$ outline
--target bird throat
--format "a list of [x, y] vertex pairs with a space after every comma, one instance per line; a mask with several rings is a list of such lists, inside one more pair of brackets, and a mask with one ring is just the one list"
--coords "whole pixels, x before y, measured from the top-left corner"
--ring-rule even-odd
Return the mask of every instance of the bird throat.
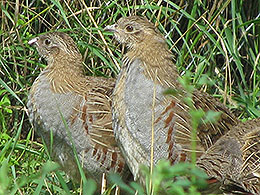
[[173, 56], [169, 50], [167, 45], [165, 41], [159, 40], [161, 41], [155, 40], [148, 40], [141, 43], [140, 43], [131, 48], [126, 54], [123, 60], [129, 62], [126, 64], [132, 64], [130, 63], [137, 59], [141, 61], [140, 66], [143, 66], [145, 76], [150, 79], [157, 81], [162, 85], [166, 87], [175, 87], [176, 81], [179, 76], [177, 69], [175, 65], [172, 60]]
[[53, 60], [53, 62], [47, 66], [46, 70], [45, 70], [47, 78], [51, 79], [50, 80], [51, 88], [55, 93], [64, 93], [74, 91], [79, 92], [83, 90], [82, 88], [83, 88], [82, 82], [84, 81], [83, 69], [82, 64], [81, 62], [65, 58], [67, 59], [57, 59]]

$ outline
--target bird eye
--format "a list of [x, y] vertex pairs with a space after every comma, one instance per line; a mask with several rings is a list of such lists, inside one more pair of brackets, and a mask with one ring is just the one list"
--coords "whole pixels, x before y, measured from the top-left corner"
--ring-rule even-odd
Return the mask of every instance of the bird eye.
[[129, 32], [132, 32], [134, 30], [132, 26], [131, 25], [127, 25], [129, 26], [126, 26], [126, 30]]
[[44, 42], [45, 45], [48, 45], [52, 42], [48, 39], [45, 39]]

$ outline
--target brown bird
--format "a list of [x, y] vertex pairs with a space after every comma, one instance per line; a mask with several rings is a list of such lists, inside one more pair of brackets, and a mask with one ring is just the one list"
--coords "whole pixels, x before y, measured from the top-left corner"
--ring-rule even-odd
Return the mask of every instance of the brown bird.
[[[110, 97], [114, 88], [115, 80], [111, 79], [87, 76], [83, 74], [82, 56], [72, 38], [66, 34], [61, 32], [50, 32], [32, 39], [28, 43], [36, 47], [40, 55], [47, 60], [48, 65], [40, 74], [33, 84], [29, 94], [28, 108], [29, 112], [29, 119], [35, 128], [37, 133], [43, 137], [54, 157], [68, 174], [77, 179], [79, 178], [79, 173], [72, 148], [72, 143], [74, 144], [76, 151], [87, 177], [94, 178], [98, 183], [101, 182], [102, 173], [113, 172], [119, 173], [125, 178], [130, 178], [130, 173], [121, 154], [113, 135], [112, 126], [111, 103]], [[54, 138], [51, 142], [51, 134]]]
[[[172, 55], [168, 48], [164, 38], [154, 25], [145, 18], [137, 16], [123, 17], [116, 24], [105, 27], [105, 30], [113, 32], [116, 39], [121, 43], [126, 44], [128, 50], [122, 60], [122, 68], [117, 80], [113, 95], [112, 111], [113, 113], [113, 127], [116, 139], [117, 140], [131, 171], [136, 179], [144, 180], [139, 168], [140, 164], [144, 164], [148, 166], [152, 163], [155, 164], [161, 159], [168, 159], [173, 164], [183, 161], [189, 161], [191, 158], [192, 124], [191, 117], [189, 112], [190, 108], [183, 100], [186, 96], [186, 92], [178, 81], [179, 74], [175, 65], [172, 61]], [[201, 123], [198, 127], [196, 139], [197, 146], [196, 151], [197, 157], [199, 157], [220, 138], [224, 135], [234, 126], [241, 123], [230, 112], [224, 105], [206, 93], [195, 90], [193, 94], [194, 109], [201, 109], [205, 111], [213, 110], [221, 113], [219, 120], [215, 123]], [[163, 92], [170, 87], [181, 93], [173, 97], [163, 95]]]
[[220, 187], [224, 192], [235, 194], [260, 194], [260, 118], [254, 120], [241, 123], [233, 128], [223, 136], [200, 157], [197, 161], [197, 166], [203, 169], [211, 178], [211, 180], [217, 180]]

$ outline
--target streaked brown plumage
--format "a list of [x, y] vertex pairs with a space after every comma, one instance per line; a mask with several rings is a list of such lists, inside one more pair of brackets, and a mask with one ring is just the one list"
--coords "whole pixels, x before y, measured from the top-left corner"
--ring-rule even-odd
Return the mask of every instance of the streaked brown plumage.
[[205, 152], [197, 162], [197, 166], [201, 168], [212, 178], [217, 179], [220, 187], [225, 192], [235, 194], [260, 194], [260, 118], [242, 123], [234, 127], [222, 137], [212, 146]]
[[[111, 172], [118, 172], [125, 178], [131, 175], [128, 169], [116, 143], [113, 135], [111, 117], [111, 101], [110, 97], [115, 83], [115, 79], [97, 78], [83, 75], [82, 57], [77, 47], [72, 39], [67, 34], [60, 32], [53, 32], [42, 35], [29, 41], [29, 44], [36, 46], [38, 53], [47, 60], [48, 65], [40, 74], [33, 84], [29, 96], [28, 107], [30, 120], [36, 129], [37, 133], [43, 136], [44, 140], [51, 150], [54, 157], [61, 165], [68, 174], [77, 179], [79, 174], [72, 148], [72, 141], [75, 146], [76, 151], [82, 164], [87, 177], [92, 177], [99, 183], [102, 177], [102, 173]], [[53, 134], [53, 142], [51, 146], [51, 130]]]
[[[172, 56], [163, 37], [155, 27], [147, 19], [137, 16], [123, 17], [114, 25], [106, 27], [106, 30], [114, 32], [114, 37], [121, 43], [128, 45], [128, 51], [124, 57], [121, 71], [116, 83], [115, 89], [113, 93], [113, 102], [112, 106], [113, 118], [113, 127], [116, 139], [119, 143], [121, 149], [131, 170], [134, 175], [135, 179], [143, 179], [139, 168], [140, 164], [150, 165], [151, 151], [153, 145], [153, 164], [155, 164], [161, 159], [169, 159], [173, 165], [181, 161], [189, 161], [191, 153], [191, 117], [189, 113], [189, 107], [182, 101], [186, 97], [186, 93], [177, 79], [179, 75], [175, 66], [172, 61]], [[220, 138], [228, 132], [232, 127], [241, 124], [229, 111], [226, 107], [208, 94], [195, 90], [193, 94], [193, 101], [195, 109], [201, 109], [205, 111], [211, 110], [221, 112], [220, 118], [217, 123], [203, 124], [199, 125], [196, 138], [197, 146], [197, 157], [199, 157]], [[171, 88], [181, 91], [178, 96], [172, 97], [167, 97], [162, 94], [167, 88]], [[155, 136], [152, 145], [152, 131]]]

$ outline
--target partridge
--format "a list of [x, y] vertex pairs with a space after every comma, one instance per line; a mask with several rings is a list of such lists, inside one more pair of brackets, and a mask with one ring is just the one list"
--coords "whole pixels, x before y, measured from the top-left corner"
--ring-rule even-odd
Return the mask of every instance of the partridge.
[[240, 125], [234, 127], [228, 132], [223, 136], [202, 155], [197, 161], [197, 166], [204, 170], [210, 177], [210, 180], [219, 185], [222, 190], [223, 191], [230, 194], [260, 194], [260, 118], [242, 123], [238, 124]]
[[115, 83], [114, 79], [85, 76], [83, 72], [82, 57], [76, 45], [71, 37], [64, 33], [60, 32], [50, 32], [32, 39], [28, 43], [36, 47], [40, 55], [45, 58], [48, 64], [46, 68], [42, 71], [33, 84], [30, 91], [28, 101], [29, 118], [36, 130], [36, 132], [42, 136], [47, 144], [54, 159], [60, 163], [62, 168], [71, 176], [75, 179], [79, 179], [79, 173], [72, 147], [75, 146], [75, 149], [87, 177], [91, 177], [99, 183], [102, 177], [102, 173], [112, 172], [116, 172], [122, 175], [126, 179], [131, 177], [130, 171], [127, 167], [114, 138], [112, 127], [111, 100], [111, 96]]
[[[137, 16], [130, 16], [119, 19], [117, 23], [106, 27], [105, 30], [113, 32], [117, 41], [126, 45], [128, 49], [122, 60], [122, 67], [116, 83], [112, 98], [113, 127], [114, 133], [128, 165], [135, 178], [142, 180], [142, 175], [139, 167], [141, 163], [149, 167], [151, 160], [154, 165], [161, 159], [168, 159], [173, 164], [180, 162], [189, 161], [191, 158], [191, 142], [192, 138], [191, 133], [192, 130], [191, 117], [189, 112], [190, 108], [183, 100], [186, 96], [186, 92], [178, 81], [179, 74], [176, 67], [172, 61], [172, 55], [168, 48], [164, 38], [151, 22], [145, 18]], [[211, 110], [221, 113], [220, 118], [217, 123], [203, 123], [199, 125], [196, 138], [197, 147], [195, 152], [198, 158], [221, 137], [227, 133], [231, 128], [240, 122], [235, 118], [224, 105], [206, 93], [195, 90], [193, 94], [194, 109], [203, 109], [205, 112]], [[173, 97], [162, 95], [169, 87], [181, 92]]]

